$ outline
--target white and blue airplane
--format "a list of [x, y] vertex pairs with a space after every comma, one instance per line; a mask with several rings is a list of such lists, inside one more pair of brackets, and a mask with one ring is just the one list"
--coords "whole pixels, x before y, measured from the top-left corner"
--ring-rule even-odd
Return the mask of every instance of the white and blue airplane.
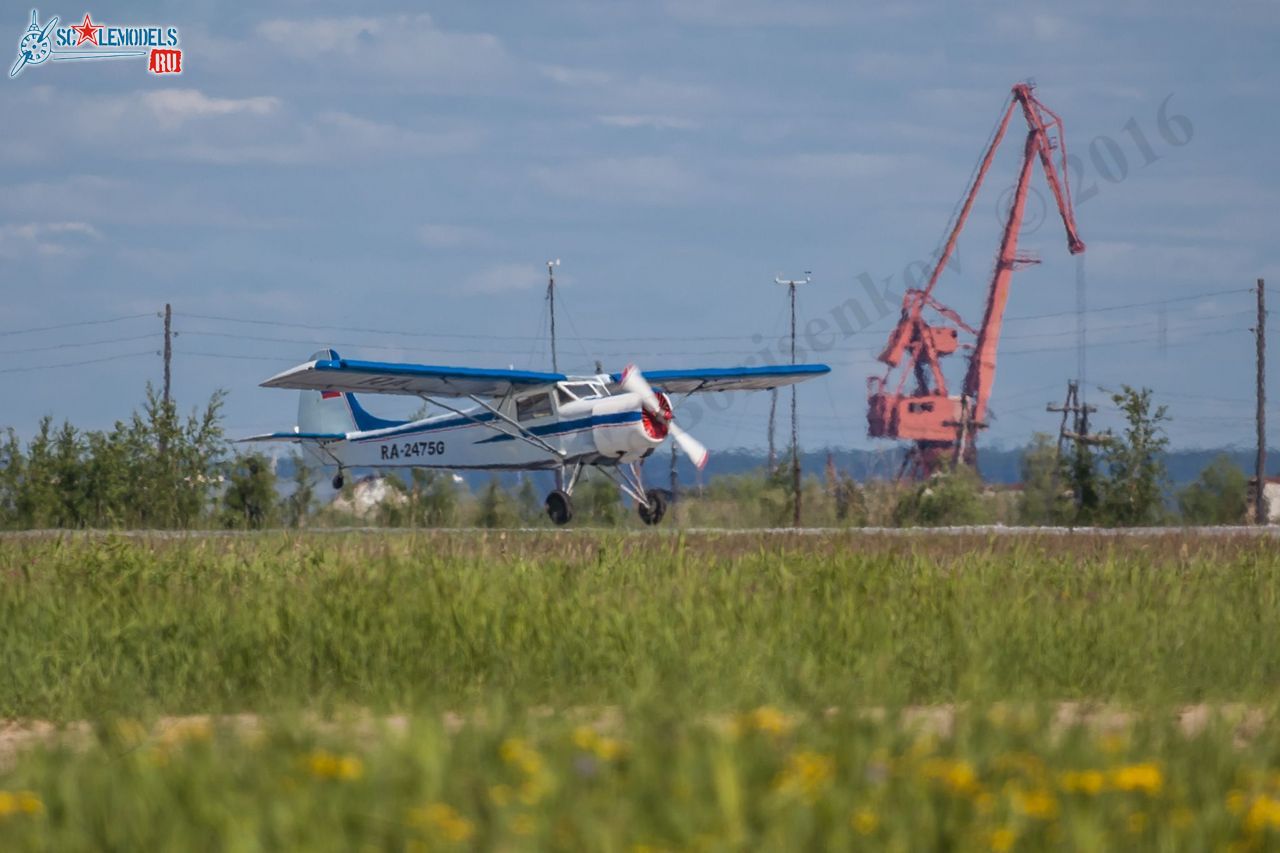
[[[544, 372], [372, 362], [343, 359], [330, 348], [262, 383], [263, 387], [301, 390], [295, 429], [250, 437], [242, 440], [299, 442], [313, 458], [339, 469], [332, 485], [341, 489], [346, 468], [420, 467], [459, 470], [558, 470], [560, 487], [548, 494], [545, 505], [550, 519], [560, 526], [573, 518], [571, 495], [585, 466], [591, 465], [606, 473], [636, 504], [642, 520], [656, 525], [666, 511], [666, 493], [644, 487], [640, 463], [670, 436], [700, 470], [707, 462], [707, 448], [676, 424], [670, 395], [772, 389], [825, 375], [831, 368], [820, 364], [657, 371], [650, 375], [657, 391], [633, 364], [621, 373], [578, 376]], [[414, 421], [387, 420], [368, 413], [357, 400], [356, 393], [390, 394], [417, 397], [444, 412]]]

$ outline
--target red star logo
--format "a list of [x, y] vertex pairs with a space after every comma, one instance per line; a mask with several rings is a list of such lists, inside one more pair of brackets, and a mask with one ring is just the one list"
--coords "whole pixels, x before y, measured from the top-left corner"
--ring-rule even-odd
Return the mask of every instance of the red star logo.
[[77, 33], [77, 40], [74, 46], [78, 46], [85, 42], [89, 42], [96, 46], [100, 46], [98, 39], [98, 34], [104, 26], [92, 24], [89, 13], [86, 13], [83, 21], [80, 26], [72, 26], [71, 29]]

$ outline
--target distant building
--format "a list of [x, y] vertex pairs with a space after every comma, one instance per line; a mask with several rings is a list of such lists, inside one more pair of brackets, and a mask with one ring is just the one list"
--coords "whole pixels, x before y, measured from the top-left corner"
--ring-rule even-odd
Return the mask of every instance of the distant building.
[[[1263, 495], [1267, 513], [1267, 524], [1280, 524], [1280, 476], [1269, 476], [1264, 479], [1264, 486]], [[1247, 518], [1250, 523], [1254, 523], [1254, 505], [1256, 490], [1256, 478], [1250, 478], [1248, 490], [1248, 501]]]
[[368, 476], [361, 479], [352, 486], [349, 497], [346, 492], [339, 492], [330, 505], [335, 509], [345, 513], [349, 513], [359, 518], [365, 518], [376, 512], [379, 507], [386, 505], [404, 505], [408, 500], [407, 496], [388, 482], [388, 478], [376, 476]]

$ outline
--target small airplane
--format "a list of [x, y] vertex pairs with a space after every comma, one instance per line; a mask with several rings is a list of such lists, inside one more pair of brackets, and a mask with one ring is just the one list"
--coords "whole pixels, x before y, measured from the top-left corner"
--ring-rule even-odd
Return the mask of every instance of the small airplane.
[[[559, 487], [546, 496], [545, 509], [555, 525], [567, 524], [573, 516], [572, 493], [584, 468], [590, 464], [611, 477], [622, 492], [634, 500], [644, 523], [657, 524], [666, 512], [666, 493], [644, 487], [640, 463], [670, 436], [700, 470], [707, 463], [707, 448], [676, 424], [670, 395], [747, 390], [766, 390], [801, 382], [830, 372], [829, 366], [818, 364], [655, 371], [650, 376], [657, 390], [633, 364], [621, 373], [577, 376], [545, 372], [373, 362], [344, 359], [331, 349], [316, 352], [310, 360], [266, 380], [261, 387], [301, 390], [296, 428], [289, 431], [252, 436], [241, 441], [284, 441], [298, 443], [326, 464], [338, 466], [333, 486], [341, 489], [345, 468], [417, 467], [462, 470], [552, 470], [560, 472]], [[417, 397], [444, 412], [417, 420], [388, 420], [372, 415], [357, 401], [356, 392]], [[463, 398], [474, 404], [465, 409], [453, 403]]]

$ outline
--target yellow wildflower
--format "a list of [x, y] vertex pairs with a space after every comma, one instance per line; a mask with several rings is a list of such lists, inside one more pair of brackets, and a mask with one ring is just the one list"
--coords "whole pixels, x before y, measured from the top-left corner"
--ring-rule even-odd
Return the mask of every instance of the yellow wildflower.
[[539, 802], [550, 790], [550, 783], [545, 775], [540, 774], [526, 779], [520, 786], [518, 796], [521, 803], [527, 806], [532, 806]]
[[1152, 763], [1144, 763], [1123, 766], [1111, 771], [1111, 786], [1120, 791], [1139, 792], [1154, 795], [1159, 793], [1163, 785], [1163, 775], [1159, 767]]
[[777, 736], [786, 734], [794, 727], [795, 721], [786, 714], [778, 709], [771, 706], [762, 706], [745, 715], [744, 723], [746, 728]]
[[447, 804], [436, 802], [410, 811], [408, 820], [415, 825], [426, 828], [447, 841], [454, 842], [464, 842], [474, 834], [474, 825]]
[[1015, 808], [1023, 814], [1034, 819], [1050, 821], [1058, 815], [1058, 803], [1049, 791], [1041, 790], [1034, 790], [1027, 792], [1015, 790], [1012, 797]]
[[1248, 805], [1248, 799], [1245, 793], [1238, 789], [1233, 789], [1227, 792], [1226, 801], [1227, 809], [1232, 813], [1238, 815], [1243, 813]]
[[306, 769], [314, 777], [324, 779], [337, 779], [348, 781], [360, 778], [363, 773], [363, 765], [361, 759], [353, 755], [339, 756], [323, 750], [315, 750], [306, 757]]
[[936, 758], [927, 760], [921, 765], [921, 773], [927, 778], [938, 780], [951, 792], [962, 795], [976, 794], [980, 788], [976, 771], [969, 763], [962, 760], [953, 760]]
[[0, 818], [13, 814], [37, 815], [44, 813], [44, 806], [39, 796], [32, 792], [25, 790], [14, 792], [0, 790]]
[[489, 795], [494, 804], [501, 808], [507, 806], [510, 802], [514, 793], [511, 787], [505, 784], [499, 784], [489, 788]]
[[861, 835], [870, 835], [875, 832], [879, 825], [879, 817], [874, 811], [865, 808], [856, 810], [851, 819], [851, 826]]
[[572, 739], [575, 746], [582, 750], [587, 751], [591, 750], [598, 736], [594, 729], [587, 726], [580, 726], [575, 728], [572, 735]]
[[1081, 793], [1092, 796], [1100, 793], [1105, 785], [1106, 780], [1103, 772], [1096, 770], [1085, 770], [1083, 771], [1069, 771], [1062, 774], [1059, 779], [1063, 791]]
[[791, 754], [786, 765], [776, 778], [774, 784], [775, 789], [785, 792], [800, 793], [810, 798], [815, 798], [834, 776], [835, 764], [834, 759], [826, 755], [810, 751], [803, 751]]
[[1265, 795], [1260, 795], [1253, 798], [1244, 817], [1244, 824], [1247, 829], [1254, 832], [1269, 828], [1274, 829], [1280, 829], [1280, 801]]
[[591, 753], [601, 760], [608, 762], [612, 761], [619, 757], [624, 750], [622, 743], [614, 738], [600, 736], [593, 728], [581, 726], [574, 730], [572, 738], [573, 742], [577, 748]]
[[525, 741], [519, 738], [509, 738], [502, 743], [499, 750], [502, 760], [506, 763], [516, 767], [526, 775], [531, 776], [538, 774], [542, 768], [542, 759], [540, 754]]
[[1015, 831], [1007, 827], [1002, 827], [992, 832], [989, 838], [989, 846], [996, 853], [1006, 853], [1012, 849], [1016, 841], [1017, 837]]
[[516, 835], [525, 836], [533, 835], [536, 831], [537, 827], [537, 821], [529, 814], [522, 813], [514, 816], [511, 821], [511, 829]]

